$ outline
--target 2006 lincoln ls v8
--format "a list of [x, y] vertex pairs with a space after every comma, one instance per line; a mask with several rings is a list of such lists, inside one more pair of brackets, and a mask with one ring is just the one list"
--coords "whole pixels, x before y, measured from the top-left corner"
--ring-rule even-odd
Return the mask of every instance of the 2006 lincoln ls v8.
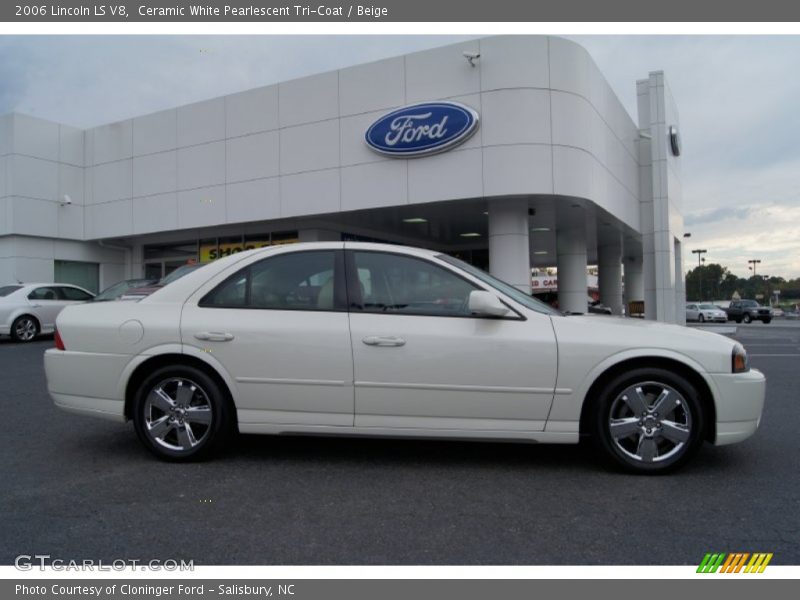
[[56, 347], [44, 354], [48, 388], [56, 404], [64, 409], [121, 421], [132, 420], [143, 444], [162, 459], [183, 460], [203, 457], [232, 432], [275, 434], [328, 434], [489, 439], [573, 443], [588, 435], [611, 461], [634, 472], [661, 472], [682, 465], [705, 440], [721, 446], [746, 439], [758, 428], [765, 396], [765, 377], [749, 367], [744, 347], [726, 337], [676, 326], [611, 317], [565, 316], [466, 263], [436, 252], [378, 244], [335, 242], [274, 247], [236, 254], [203, 267], [139, 301], [68, 306], [57, 319]]

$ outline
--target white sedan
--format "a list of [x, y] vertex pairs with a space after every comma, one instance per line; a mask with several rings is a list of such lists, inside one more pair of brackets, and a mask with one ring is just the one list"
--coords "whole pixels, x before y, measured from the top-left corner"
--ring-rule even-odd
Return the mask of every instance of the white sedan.
[[9, 335], [15, 342], [31, 342], [39, 335], [54, 332], [56, 317], [65, 307], [89, 301], [93, 298], [93, 294], [83, 288], [68, 284], [39, 283], [0, 285], [0, 335]]
[[522, 292], [457, 259], [433, 251], [365, 243], [333, 242], [274, 247], [245, 252], [214, 262], [137, 302], [92, 304], [67, 308], [57, 319], [56, 347], [44, 354], [48, 389], [57, 406], [67, 410], [120, 421], [132, 420], [141, 442], [160, 458], [180, 461], [206, 456], [231, 433], [363, 435], [575, 443], [588, 436], [611, 462], [634, 472], [661, 472], [682, 465], [706, 441], [721, 445], [745, 440], [757, 430], [765, 398], [765, 377], [749, 366], [744, 347], [728, 338], [708, 332], [631, 319], [564, 316]]
[[727, 313], [719, 307], [710, 303], [692, 303], [686, 305], [686, 321], [697, 321], [701, 323], [706, 322], [716, 322], [727, 323]]

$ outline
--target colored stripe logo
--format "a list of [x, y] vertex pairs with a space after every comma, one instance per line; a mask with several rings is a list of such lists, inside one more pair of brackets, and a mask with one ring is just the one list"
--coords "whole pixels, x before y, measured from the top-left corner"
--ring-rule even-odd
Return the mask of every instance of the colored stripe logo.
[[696, 571], [698, 573], [763, 573], [773, 556], [773, 553], [706, 553]]

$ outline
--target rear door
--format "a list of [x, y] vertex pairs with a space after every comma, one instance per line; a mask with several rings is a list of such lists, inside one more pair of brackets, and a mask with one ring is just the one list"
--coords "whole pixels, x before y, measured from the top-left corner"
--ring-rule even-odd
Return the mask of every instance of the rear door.
[[348, 278], [350, 297], [350, 319], [354, 364], [356, 426], [404, 429], [491, 431], [542, 431], [553, 399], [557, 367], [556, 341], [549, 317], [545, 315], [519, 315], [512, 312], [507, 318], [478, 318], [471, 316], [468, 306], [469, 293], [480, 287], [449, 269], [430, 260], [391, 252], [347, 250]]
[[55, 319], [58, 314], [65, 305], [65, 301], [61, 297], [56, 286], [40, 286], [31, 291], [28, 295], [28, 300], [31, 305], [32, 311], [39, 321], [43, 331], [51, 331], [54, 327]]
[[353, 366], [346, 306], [342, 250], [316, 249], [275, 254], [239, 269], [206, 292], [204, 288], [187, 302], [182, 313], [181, 332], [183, 344], [211, 354], [226, 370], [236, 383], [236, 402], [240, 426], [246, 431], [250, 425], [281, 424], [353, 426]]

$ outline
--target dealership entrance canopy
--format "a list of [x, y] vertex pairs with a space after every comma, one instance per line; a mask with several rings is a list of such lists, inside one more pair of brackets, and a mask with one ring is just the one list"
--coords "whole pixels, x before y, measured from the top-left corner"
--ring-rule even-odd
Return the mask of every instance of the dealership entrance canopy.
[[130, 277], [159, 277], [188, 261], [207, 261], [248, 248], [295, 241], [368, 240], [424, 246], [461, 257], [530, 292], [532, 268], [557, 267], [559, 307], [571, 312], [587, 312], [587, 265], [597, 265], [600, 299], [619, 315], [625, 303], [643, 303], [646, 318], [683, 323], [684, 305], [679, 123], [676, 107], [662, 73], [656, 72], [637, 82], [638, 124], [629, 116], [586, 51], [572, 41], [548, 36], [500, 36], [452, 45], [245, 91], [85, 130], [13, 113], [0, 118], [0, 282], [66, 280], [96, 288]]

